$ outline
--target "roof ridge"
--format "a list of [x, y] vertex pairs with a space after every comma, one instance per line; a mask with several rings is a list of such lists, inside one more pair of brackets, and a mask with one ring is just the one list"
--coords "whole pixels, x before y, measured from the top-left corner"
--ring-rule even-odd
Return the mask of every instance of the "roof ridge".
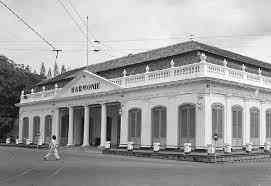
[[112, 59], [99, 63], [97, 63], [75, 69], [72, 70], [60, 75], [48, 80], [39, 83], [38, 85], [45, 85], [51, 83], [57, 82], [73, 75], [73, 73], [83, 69], [87, 69], [93, 73], [102, 72], [109, 70], [118, 68], [122, 68], [126, 66], [133, 65], [146, 62], [177, 55], [183, 54], [187, 52], [195, 51], [199, 50], [203, 51], [228, 58], [243, 63], [245, 63], [263, 68], [270, 69], [271, 71], [271, 64], [266, 62], [262, 61], [246, 56], [227, 50], [214, 46], [209, 45], [198, 41], [190, 40], [192, 41], [188, 41], [179, 43], [142, 52], [131, 55], [121, 57]]
[[216, 46], [212, 46], [201, 42], [195, 41], [193, 42], [195, 42], [201, 47], [198, 49], [205, 50], [201, 48], [202, 46], [212, 48], [215, 50], [219, 50], [225, 52], [225, 53], [229, 53], [240, 56], [241, 57], [256, 61], [267, 64], [269, 64], [268, 62], [256, 59], [255, 58], [243, 55], [236, 52], [231, 51], [226, 49], [222, 49], [222, 48]]

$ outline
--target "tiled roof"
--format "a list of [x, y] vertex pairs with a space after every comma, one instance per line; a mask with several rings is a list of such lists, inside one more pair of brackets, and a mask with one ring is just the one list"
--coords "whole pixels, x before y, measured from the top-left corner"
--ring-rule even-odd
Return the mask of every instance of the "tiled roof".
[[262, 68], [271, 69], [271, 64], [258, 60], [238, 54], [233, 52], [222, 49], [208, 45], [195, 41], [190, 41], [168, 46], [166, 47], [156, 49], [140, 53], [119, 58], [114, 59], [101, 63], [99, 63], [76, 69], [67, 72], [51, 79], [45, 80], [38, 84], [39, 86], [54, 83], [64, 79], [69, 78], [79, 71], [83, 69], [87, 69], [94, 73], [105, 71], [122, 67], [136, 64], [148, 61], [156, 60], [162, 58], [181, 54], [192, 51], [203, 51], [207, 52], [221, 56], [237, 61], [244, 63], [249, 64], [255, 65]]

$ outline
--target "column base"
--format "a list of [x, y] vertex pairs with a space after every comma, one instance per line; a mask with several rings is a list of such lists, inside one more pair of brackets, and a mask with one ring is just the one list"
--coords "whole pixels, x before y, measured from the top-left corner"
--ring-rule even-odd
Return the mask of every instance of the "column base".
[[89, 147], [91, 145], [89, 144], [83, 144], [82, 147]]
[[105, 149], [105, 146], [101, 145], [100, 146], [99, 144], [98, 149]]
[[120, 144], [119, 147], [122, 148], [129, 146], [126, 144]]

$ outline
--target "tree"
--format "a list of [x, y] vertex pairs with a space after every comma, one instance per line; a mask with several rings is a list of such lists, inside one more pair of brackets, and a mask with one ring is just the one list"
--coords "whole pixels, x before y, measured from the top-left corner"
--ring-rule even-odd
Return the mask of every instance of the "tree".
[[46, 75], [46, 71], [44, 62], [42, 62], [41, 65], [40, 71], [40, 75], [45, 77]]
[[52, 74], [50, 66], [47, 74], [47, 78], [49, 79], [52, 78]]
[[66, 71], [65, 65], [62, 65], [61, 70], [61, 74], [65, 73]]
[[29, 65], [26, 65], [24, 69], [29, 73], [31, 73], [31, 69]]
[[14, 123], [18, 117], [18, 108], [14, 105], [20, 101], [21, 91], [24, 90], [30, 90], [32, 86], [41, 81], [42, 77], [37, 74], [31, 73], [29, 66], [20, 65], [16, 65], [13, 61], [4, 56], [0, 56], [0, 138], [5, 138], [9, 132], [13, 129]]
[[53, 75], [55, 78], [58, 74], [59, 75], [58, 63], [57, 65], [56, 61], [54, 65], [54, 70]]

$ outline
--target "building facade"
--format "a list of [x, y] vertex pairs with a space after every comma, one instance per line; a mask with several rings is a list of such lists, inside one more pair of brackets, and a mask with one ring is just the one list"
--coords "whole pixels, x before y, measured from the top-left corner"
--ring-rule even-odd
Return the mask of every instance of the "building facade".
[[[252, 143], [256, 147], [262, 146], [267, 142], [271, 142], [271, 65], [267, 63], [194, 41], [190, 41], [113, 60], [70, 71], [64, 74], [42, 82], [28, 92], [22, 90], [21, 101], [16, 105], [20, 107], [19, 120], [19, 140], [24, 144], [27, 140], [33, 143], [47, 143], [53, 133], [60, 145], [105, 146], [106, 142], [110, 141], [112, 145], [117, 147], [126, 146], [128, 142], [133, 142], [135, 147], [151, 147], [155, 141], [160, 143], [162, 148], [178, 148], [183, 147], [184, 143], [191, 143], [194, 149], [205, 149], [210, 143], [219, 146], [230, 145], [234, 148], [239, 148], [248, 143]], [[215, 143], [213, 135], [218, 135], [218, 139]]]

